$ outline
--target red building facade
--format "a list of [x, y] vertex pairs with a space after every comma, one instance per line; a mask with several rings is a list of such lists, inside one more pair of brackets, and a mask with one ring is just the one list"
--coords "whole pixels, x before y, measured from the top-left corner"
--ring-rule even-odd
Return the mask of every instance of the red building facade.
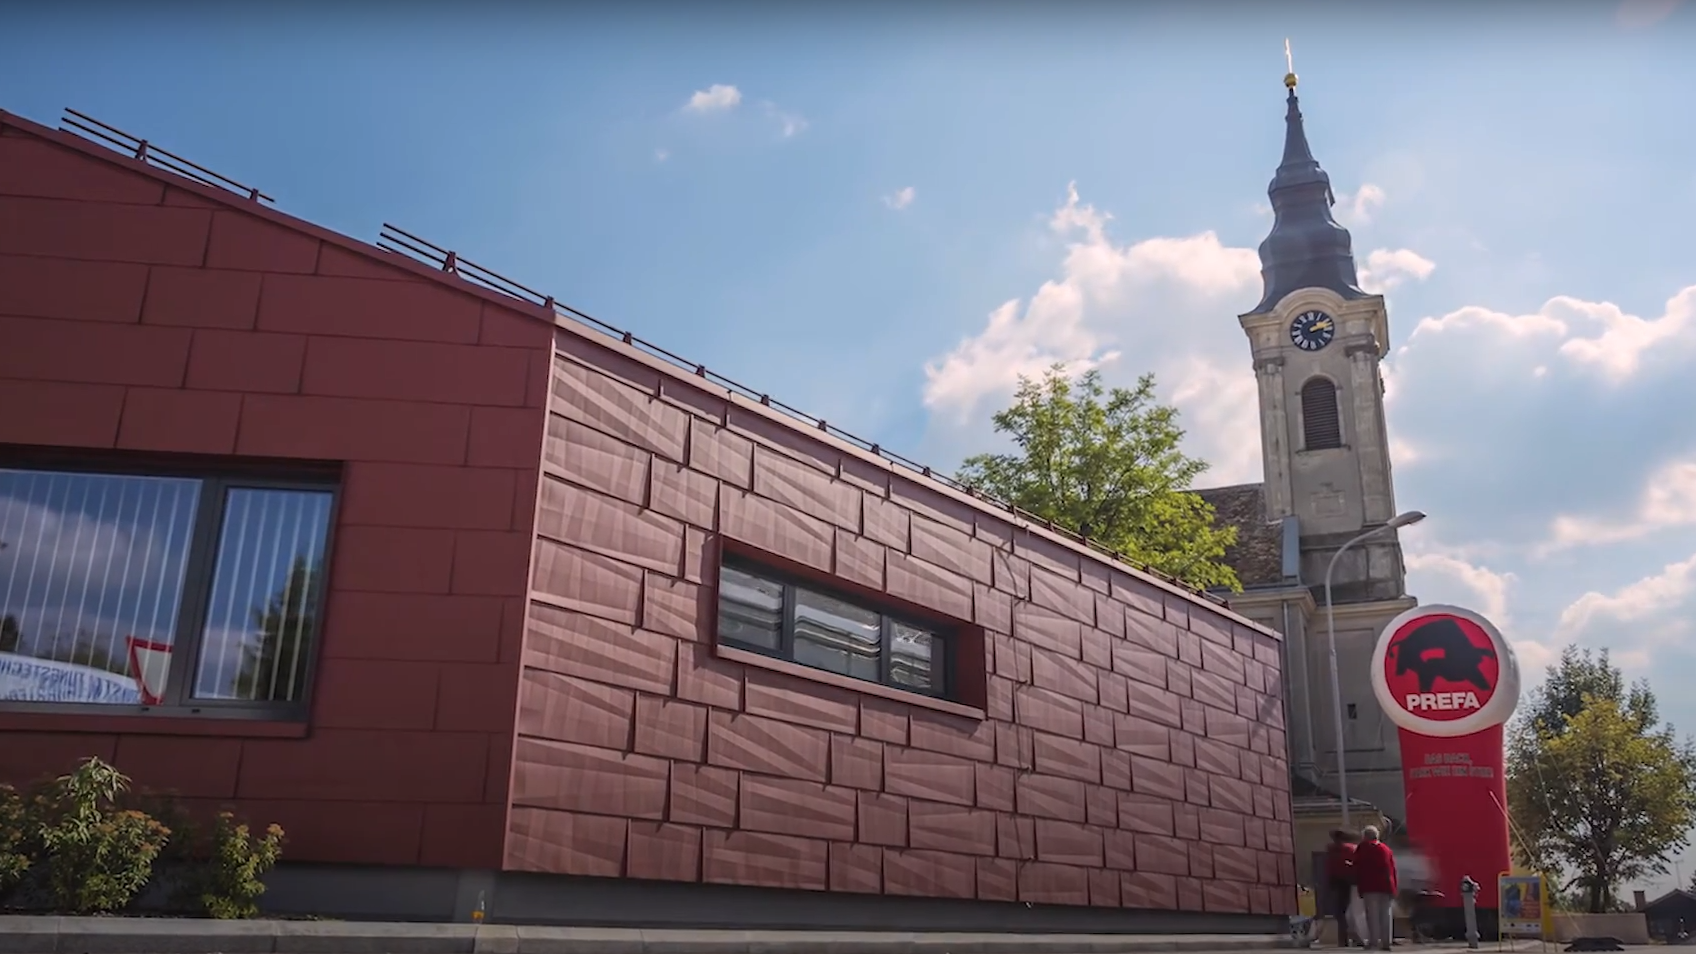
[[752, 923], [1263, 930], [1295, 906], [1281, 664], [1276, 634], [554, 313], [0, 112], [0, 693], [0, 781], [25, 782], [98, 754], [147, 787], [284, 825], [291, 841], [273, 901], [365, 915], [462, 917], [479, 896], [498, 919]]

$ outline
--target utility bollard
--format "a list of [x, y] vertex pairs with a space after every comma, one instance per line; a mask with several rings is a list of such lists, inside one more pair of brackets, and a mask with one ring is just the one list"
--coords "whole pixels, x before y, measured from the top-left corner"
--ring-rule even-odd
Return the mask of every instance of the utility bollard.
[[1462, 898], [1467, 941], [1469, 950], [1478, 950], [1480, 939], [1478, 928], [1476, 906], [1476, 894], [1480, 886], [1469, 876], [1463, 876], [1460, 886]]

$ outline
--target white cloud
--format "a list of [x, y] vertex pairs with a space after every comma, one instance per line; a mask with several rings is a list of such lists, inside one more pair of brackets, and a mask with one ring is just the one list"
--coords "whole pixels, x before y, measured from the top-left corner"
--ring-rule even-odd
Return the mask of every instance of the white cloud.
[[1510, 315], [1479, 306], [1465, 306], [1438, 317], [1427, 317], [1420, 320], [1410, 335], [1410, 348], [1412, 339], [1421, 335], [1441, 334], [1448, 331], [1484, 327], [1519, 339], [1539, 334], [1563, 338], [1568, 331], [1565, 323], [1540, 312], [1528, 315]]
[[765, 102], [763, 106], [767, 116], [777, 124], [780, 130], [780, 135], [784, 138], [790, 138], [805, 130], [808, 126], [807, 120], [798, 114], [785, 110], [770, 102]]
[[1669, 461], [1651, 473], [1633, 512], [1622, 519], [1589, 516], [1557, 515], [1551, 523], [1548, 541], [1539, 548], [1539, 555], [1577, 547], [1610, 544], [1639, 539], [1659, 531], [1696, 524], [1696, 457]]
[[[1612, 302], [1591, 302], [1568, 296], [1551, 297], [1536, 313], [1513, 315], [1479, 306], [1466, 306], [1439, 317], [1426, 317], [1419, 322], [1409, 339], [1462, 329], [1483, 328], [1514, 339], [1548, 338], [1559, 343], [1555, 355], [1581, 370], [1591, 372], [1612, 384], [1622, 384], [1639, 372], [1650, 355], [1670, 357], [1688, 351], [1696, 342], [1696, 286], [1689, 286], [1668, 299], [1663, 314], [1651, 320], [1628, 314]], [[1548, 372], [1540, 364], [1531, 371], [1540, 378]]]
[[685, 108], [698, 112], [710, 112], [730, 110], [739, 105], [742, 99], [742, 94], [736, 86], [724, 84], [714, 84], [704, 90], [695, 91], [689, 100]]
[[662, 163], [668, 160], [670, 156], [669, 150], [662, 148], [657, 148], [654, 152], [654, 158], [656, 162]]
[[1591, 338], [1575, 337], [1561, 346], [1561, 354], [1576, 363], [1590, 367], [1615, 383], [1622, 382], [1638, 371], [1644, 357], [1653, 348], [1676, 344], [1689, 346], [1696, 337], [1696, 285], [1685, 289], [1668, 301], [1663, 316], [1648, 320], [1624, 313], [1617, 305], [1606, 302], [1595, 303], [1564, 297], [1553, 299], [1546, 307], [1569, 310], [1578, 324], [1600, 325], [1600, 332]]
[[[1258, 386], [1252, 373], [1243, 373], [1242, 362], [1226, 364], [1207, 356], [1192, 355], [1175, 361], [1165, 370], [1176, 383], [1170, 390], [1171, 401], [1183, 411], [1183, 426], [1198, 439], [1259, 433]], [[1211, 440], [1212, 447], [1206, 459], [1211, 465], [1203, 483], [1219, 486], [1261, 480], [1263, 465], [1259, 440]]]
[[1495, 571], [1479, 563], [1470, 562], [1457, 554], [1437, 551], [1417, 551], [1409, 547], [1403, 558], [1409, 573], [1442, 575], [1459, 584], [1470, 592], [1475, 599], [1471, 601], [1483, 615], [1505, 631], [1511, 628], [1508, 603], [1510, 589], [1517, 579], [1515, 573]]
[[1373, 294], [1383, 294], [1410, 278], [1421, 281], [1429, 277], [1435, 268], [1434, 262], [1406, 248], [1393, 250], [1380, 248], [1369, 252], [1363, 265], [1359, 267], [1359, 281], [1362, 289]]
[[[1221, 320], [1231, 327], [1234, 304], [1252, 295], [1260, 266], [1254, 250], [1226, 247], [1212, 231], [1182, 238], [1156, 238], [1118, 246], [1107, 233], [1110, 216], [1082, 202], [1074, 183], [1048, 222], [1051, 233], [1068, 241], [1059, 278], [1045, 282], [1027, 301], [1008, 300], [990, 314], [986, 325], [947, 353], [926, 362], [925, 405], [957, 426], [973, 419], [990, 398], [1010, 394], [1020, 376], [1035, 376], [1057, 363], [1072, 373], [1111, 365], [1128, 343], [1139, 345], [1139, 367], [1125, 370], [1129, 375], [1149, 369], [1144, 346], [1163, 341], [1162, 360], [1153, 368], [1187, 414], [1216, 421], [1227, 434], [1246, 422], [1254, 433], [1254, 380], [1243, 354], [1242, 339], [1218, 334]], [[1258, 444], [1235, 439], [1227, 445], [1235, 454], [1207, 457], [1236, 456], [1258, 473]], [[1209, 479], [1221, 481], [1228, 468], [1218, 466]]]
[[1351, 228], [1368, 224], [1377, 210], [1383, 206], [1387, 197], [1384, 189], [1374, 184], [1364, 183], [1353, 193], [1337, 194], [1336, 204], [1333, 208], [1333, 215], [1342, 224]]
[[915, 188], [911, 186], [900, 188], [895, 193], [883, 197], [882, 201], [888, 207], [895, 210], [903, 210], [912, 204], [916, 196]]
[[[1594, 622], [1641, 623], [1658, 613], [1678, 607], [1696, 590], [1696, 555], [1684, 560], [1666, 565], [1658, 572], [1619, 588], [1610, 594], [1592, 590], [1585, 593], [1565, 608], [1560, 615], [1559, 631], [1570, 638], [1583, 634]], [[1662, 620], [1658, 626], [1636, 627], [1640, 638], [1652, 638], [1680, 635], [1687, 625], [1684, 619]]]

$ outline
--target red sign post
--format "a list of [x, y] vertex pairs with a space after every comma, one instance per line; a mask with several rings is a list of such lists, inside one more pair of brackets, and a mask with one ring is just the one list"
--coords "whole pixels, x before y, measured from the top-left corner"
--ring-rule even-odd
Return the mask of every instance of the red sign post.
[[1399, 731], [1409, 835], [1433, 860], [1447, 905], [1460, 906], [1459, 882], [1467, 875], [1481, 885], [1476, 904], [1481, 908], [1498, 907], [1496, 876], [1512, 869], [1506, 805], [1503, 727], [1517, 705], [1520, 681], [1513, 649], [1490, 622], [1474, 612], [1453, 606], [1433, 605], [1414, 608], [1391, 621], [1378, 640], [1370, 674], [1378, 701]]

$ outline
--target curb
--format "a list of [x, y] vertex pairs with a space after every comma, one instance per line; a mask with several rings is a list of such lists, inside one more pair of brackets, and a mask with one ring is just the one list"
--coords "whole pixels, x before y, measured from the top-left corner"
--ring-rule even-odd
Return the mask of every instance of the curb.
[[1288, 937], [1276, 935], [1049, 935], [880, 932], [657, 930], [496, 925], [277, 921], [222, 921], [186, 919], [0, 916], [0, 954], [1164, 954], [1265, 951], [1289, 947]]

